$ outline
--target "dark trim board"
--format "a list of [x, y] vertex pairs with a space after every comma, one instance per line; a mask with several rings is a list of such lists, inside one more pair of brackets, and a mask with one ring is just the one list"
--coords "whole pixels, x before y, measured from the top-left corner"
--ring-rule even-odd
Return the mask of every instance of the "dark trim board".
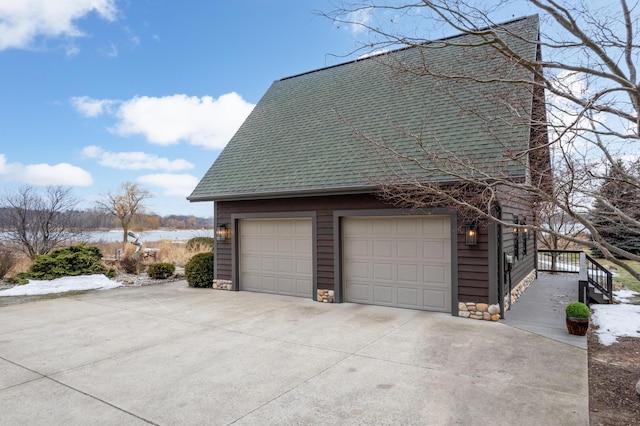
[[334, 222], [334, 289], [337, 302], [344, 302], [344, 285], [343, 268], [342, 219], [349, 217], [411, 217], [448, 216], [450, 221], [450, 234], [451, 242], [450, 246], [451, 254], [451, 314], [457, 317], [458, 291], [458, 279], [457, 214], [454, 210], [448, 209], [427, 209], [423, 210], [399, 209], [367, 209], [363, 210], [338, 210], [333, 212]]

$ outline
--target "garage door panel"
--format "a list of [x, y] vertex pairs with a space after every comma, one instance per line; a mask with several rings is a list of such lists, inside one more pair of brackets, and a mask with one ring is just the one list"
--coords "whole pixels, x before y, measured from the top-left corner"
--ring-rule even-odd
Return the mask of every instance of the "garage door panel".
[[421, 305], [421, 301], [419, 297], [420, 293], [417, 288], [412, 288], [398, 287], [397, 292], [398, 296], [397, 297], [398, 302], [398, 306], [407, 307], [417, 308]]
[[277, 272], [281, 274], [291, 274], [295, 275], [296, 271], [295, 266], [295, 261], [294, 259], [286, 258], [278, 258], [277, 263], [278, 261], [278, 267]]
[[312, 276], [313, 271], [312, 270], [312, 260], [308, 260], [304, 259], [306, 260], [296, 260], [295, 265], [295, 271], [296, 275], [305, 275]]
[[307, 297], [312, 297], [313, 284], [312, 255], [312, 219], [303, 219], [297, 218], [283, 219], [244, 219], [239, 222], [239, 274], [240, 288], [244, 290]]
[[371, 299], [369, 295], [370, 285], [364, 283], [352, 282], [346, 291], [347, 300], [362, 303], [369, 303]]
[[282, 254], [290, 254], [294, 253], [294, 249], [296, 241], [291, 239], [279, 239], [277, 243], [277, 253]]
[[429, 216], [430, 217], [404, 216], [402, 217], [366, 217], [344, 218], [342, 222], [343, 272], [345, 295], [347, 301], [451, 312], [451, 242], [449, 217]]
[[266, 272], [273, 273], [277, 272], [277, 261], [275, 258], [271, 257], [262, 257], [260, 260], [260, 267], [259, 272]]
[[346, 245], [345, 249], [349, 251], [349, 252], [353, 258], [359, 258], [357, 257], [368, 258], [371, 254], [369, 249], [371, 245], [365, 240], [355, 238], [353, 239], [349, 239]]
[[257, 251], [258, 252], [263, 253], [268, 253], [272, 254], [276, 252], [276, 247], [275, 242], [272, 237], [266, 236], [267, 238], [263, 235], [261, 239], [260, 238], [259, 247], [256, 249], [252, 249]]
[[430, 235], [437, 238], [450, 238], [450, 222], [449, 218], [441, 217], [438, 218], [434, 217], [424, 218], [422, 221], [422, 234]]
[[393, 287], [389, 286], [373, 285], [373, 299], [374, 303], [379, 304], [390, 305], [394, 304], [394, 300], [393, 296], [396, 290]]
[[412, 283], [416, 285], [420, 282], [419, 267], [418, 265], [399, 264], [397, 267], [397, 281], [402, 283]]
[[295, 248], [295, 252], [301, 254], [308, 255], [306, 256], [311, 257], [311, 245], [308, 240], [304, 239], [299, 239], [294, 242]]
[[295, 281], [296, 295], [303, 294], [311, 294], [312, 292], [313, 285], [311, 280], [298, 279]]
[[383, 264], [377, 263], [373, 265], [373, 279], [377, 281], [388, 281], [393, 279], [394, 273], [394, 265], [390, 264]]
[[449, 285], [448, 276], [449, 278], [448, 266], [423, 266], [423, 274], [425, 282], [436, 285], [442, 286], [444, 287]]
[[449, 297], [447, 292], [443, 291], [427, 290], [423, 290], [423, 296], [424, 304], [428, 309], [441, 311], [450, 310], [449, 305]]
[[280, 277], [278, 281], [277, 293], [281, 294], [290, 295], [295, 295], [296, 283], [295, 279], [290, 278], [286, 278]]
[[393, 256], [394, 248], [393, 242], [388, 240], [373, 240], [373, 256], [379, 258], [388, 258]]
[[372, 222], [371, 226], [366, 228], [370, 235], [383, 236], [391, 236], [393, 232], [393, 221], [390, 219], [379, 219], [374, 222]]
[[415, 260], [421, 258], [421, 253], [419, 241], [407, 241], [399, 240], [396, 242], [397, 246], [396, 256], [400, 259], [411, 259]]
[[423, 258], [428, 261], [443, 262], [449, 262], [450, 256], [450, 241], [443, 241], [433, 240], [431, 241], [425, 241], [423, 244]]
[[245, 273], [247, 274], [244, 274], [243, 285], [244, 289], [252, 291], [258, 291], [259, 287], [259, 276], [254, 274], [249, 273]]
[[414, 238], [418, 235], [422, 234], [421, 227], [422, 229], [422, 225], [421, 221], [415, 220], [413, 221], [403, 221], [397, 222], [396, 231], [396, 236], [406, 238]]

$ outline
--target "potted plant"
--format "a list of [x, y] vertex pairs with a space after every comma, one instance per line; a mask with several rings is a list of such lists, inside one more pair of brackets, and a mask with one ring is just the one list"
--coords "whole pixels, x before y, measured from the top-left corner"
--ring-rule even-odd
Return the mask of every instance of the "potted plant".
[[589, 324], [590, 310], [588, 306], [581, 302], [572, 302], [566, 306], [565, 310], [566, 318], [566, 323], [567, 329], [570, 334], [582, 336], [586, 335]]

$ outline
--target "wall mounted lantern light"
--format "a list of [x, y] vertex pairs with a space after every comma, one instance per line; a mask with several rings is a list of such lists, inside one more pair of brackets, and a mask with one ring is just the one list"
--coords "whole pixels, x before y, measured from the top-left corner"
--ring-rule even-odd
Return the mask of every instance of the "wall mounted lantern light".
[[475, 246], [477, 243], [477, 226], [474, 224], [467, 224], [465, 227], [465, 242], [467, 246]]
[[218, 241], [222, 242], [229, 238], [230, 234], [230, 229], [226, 227], [228, 226], [225, 224], [221, 224], [217, 226], [216, 231], [216, 241]]

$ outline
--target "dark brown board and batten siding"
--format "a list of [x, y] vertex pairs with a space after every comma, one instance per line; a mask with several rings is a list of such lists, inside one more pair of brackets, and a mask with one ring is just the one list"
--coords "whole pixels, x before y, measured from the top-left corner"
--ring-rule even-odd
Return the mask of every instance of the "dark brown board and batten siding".
[[[216, 224], [225, 224], [233, 226], [232, 217], [242, 215], [258, 215], [262, 216], [272, 213], [274, 218], [287, 213], [289, 217], [296, 212], [314, 212], [316, 220], [316, 269], [317, 289], [335, 289], [334, 240], [334, 211], [342, 211], [390, 209], [390, 206], [372, 194], [359, 194], [357, 195], [345, 195], [289, 198], [245, 201], [219, 201], [215, 203]], [[489, 263], [487, 245], [488, 236], [484, 233], [479, 233], [478, 245], [473, 247], [466, 246], [463, 231], [458, 230], [457, 246], [458, 280], [458, 294], [461, 301], [488, 302], [488, 267]], [[218, 279], [232, 280], [232, 241], [217, 242], [216, 275]], [[234, 228], [231, 234], [235, 234]]]

